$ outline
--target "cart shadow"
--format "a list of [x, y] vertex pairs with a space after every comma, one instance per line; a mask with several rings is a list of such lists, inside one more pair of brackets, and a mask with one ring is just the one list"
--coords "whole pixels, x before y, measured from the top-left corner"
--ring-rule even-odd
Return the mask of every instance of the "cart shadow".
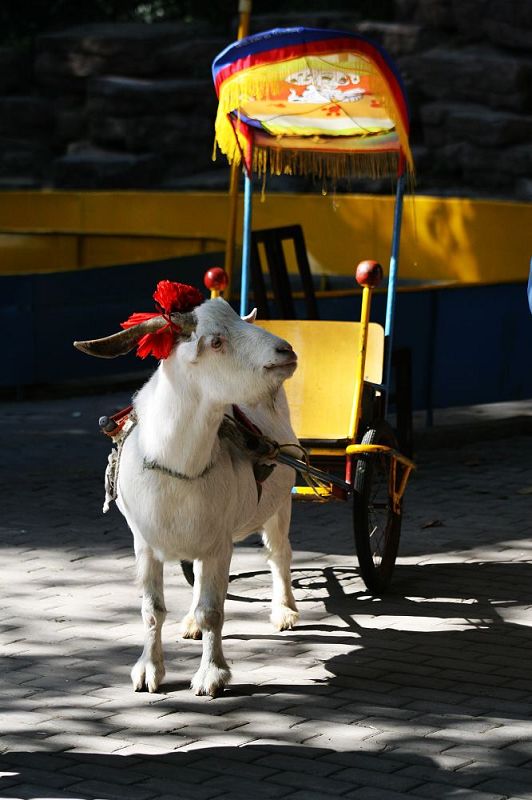
[[[322, 661], [328, 676], [319, 682], [332, 686], [375, 692], [394, 690], [394, 681], [401, 688], [416, 687], [429, 695], [430, 687], [454, 694], [464, 692], [464, 698], [491, 698], [507, 710], [513, 705], [504, 701], [505, 694], [530, 698], [532, 686], [524, 655], [532, 645], [532, 630], [523, 613], [532, 603], [532, 565], [520, 562], [490, 563], [452, 563], [397, 567], [393, 593], [377, 598], [358, 588], [351, 578], [356, 571], [336, 567], [314, 568], [294, 572], [293, 586], [318, 585], [325, 612], [337, 622], [304, 622], [304, 600], [299, 602], [303, 622], [292, 631], [268, 635], [228, 635], [227, 639], [276, 641], [281, 639], [297, 644], [307, 642], [317, 649], [341, 645], [352, 649]], [[258, 573], [236, 576], [242, 580]], [[313, 692], [309, 686], [302, 686], [301, 691]]]
[[[327, 613], [340, 618], [357, 632], [359, 628], [352, 615], [365, 613], [394, 614], [429, 617], [457, 616], [457, 605], [465, 611], [473, 606], [480, 615], [496, 622], [500, 617], [496, 607], [532, 606], [532, 564], [521, 562], [451, 562], [422, 565], [396, 565], [391, 589], [381, 595], [373, 595], [365, 587], [356, 569], [335, 566], [292, 569], [292, 585], [297, 595], [299, 591], [305, 593], [296, 600], [302, 608], [306, 602], [314, 603], [321, 600]], [[232, 573], [229, 586], [269, 578], [268, 570]], [[262, 597], [239, 594], [230, 589], [226, 598], [241, 603], [269, 603], [269, 590]], [[318, 627], [305, 625], [309, 629]], [[298, 625], [300, 631], [304, 626]]]

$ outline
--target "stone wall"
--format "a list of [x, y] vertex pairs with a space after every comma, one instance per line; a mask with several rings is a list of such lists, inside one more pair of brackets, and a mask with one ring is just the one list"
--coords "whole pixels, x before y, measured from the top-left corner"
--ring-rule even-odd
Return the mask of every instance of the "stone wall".
[[[213, 124], [216, 102], [210, 75], [210, 62], [228, 42], [203, 24], [167, 23], [148, 25], [128, 24], [85, 26], [37, 37], [31, 55], [22, 56], [6, 47], [0, 49], [0, 187], [115, 188], [226, 188], [227, 173], [222, 160], [212, 164]], [[355, 13], [336, 12], [254, 17], [253, 31], [294, 24], [356, 30], [381, 42], [395, 58], [406, 83], [412, 109], [412, 137], [418, 172], [418, 191], [439, 194], [480, 195], [532, 199], [532, 0], [396, 0], [396, 21], [386, 23], [358, 19]]]
[[404, 74], [412, 104], [418, 167], [422, 185], [434, 185], [440, 193], [461, 187], [464, 193], [480, 193], [532, 199], [532, 0], [396, 0], [398, 17], [412, 32], [416, 44], [403, 53], [395, 52], [401, 70]]

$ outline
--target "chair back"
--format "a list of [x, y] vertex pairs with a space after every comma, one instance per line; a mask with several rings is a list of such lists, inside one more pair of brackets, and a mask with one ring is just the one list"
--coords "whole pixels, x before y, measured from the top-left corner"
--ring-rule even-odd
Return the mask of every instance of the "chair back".
[[292, 319], [296, 316], [286, 258], [285, 244], [292, 245], [295, 255], [296, 265], [300, 276], [306, 308], [306, 318], [314, 320], [319, 318], [313, 283], [302, 229], [299, 224], [259, 230], [254, 230], [251, 235], [251, 277], [255, 303], [261, 319], [268, 319], [270, 315], [264, 272], [269, 272], [273, 296], [280, 318]]
[[[328, 442], [344, 442], [348, 439], [355, 392], [355, 366], [360, 344], [361, 324], [356, 322], [293, 320], [259, 320], [257, 325], [285, 339], [291, 344], [298, 356], [298, 367], [293, 377], [285, 383], [293, 426], [299, 439]], [[365, 380], [378, 384], [382, 382], [384, 347], [384, 329], [378, 323], [370, 323], [369, 328], [366, 361]]]

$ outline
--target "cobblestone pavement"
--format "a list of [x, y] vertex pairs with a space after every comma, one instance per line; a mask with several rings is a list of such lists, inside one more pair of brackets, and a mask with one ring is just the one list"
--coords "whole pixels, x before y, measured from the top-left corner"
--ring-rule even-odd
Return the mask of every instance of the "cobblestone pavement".
[[128, 673], [139, 652], [142, 630], [130, 535], [117, 510], [102, 517], [102, 476], [109, 445], [97, 432], [97, 417], [127, 403], [125, 394], [105, 396], [1, 404], [2, 486], [1, 548], [4, 594], [0, 617], [2, 657], [0, 748], [0, 796], [6, 798], [99, 798], [221, 800], [253, 800], [257, 798], [391, 800], [408, 797], [492, 800], [532, 798], [532, 553], [530, 519], [532, 499], [532, 437], [524, 435], [419, 451], [417, 472], [407, 494], [401, 546], [392, 593], [380, 600], [367, 594], [357, 572], [348, 506], [297, 506], [293, 523], [293, 580], [302, 618], [292, 632], [274, 633], [268, 622], [269, 577], [257, 539], [234, 551], [224, 644], [234, 675], [232, 687], [216, 700], [194, 697], [188, 684], [198, 664], [200, 643], [178, 640], [179, 621], [187, 609], [190, 592], [177, 566], [167, 569], [168, 618], [164, 632], [168, 674], [160, 694], [133, 693]]

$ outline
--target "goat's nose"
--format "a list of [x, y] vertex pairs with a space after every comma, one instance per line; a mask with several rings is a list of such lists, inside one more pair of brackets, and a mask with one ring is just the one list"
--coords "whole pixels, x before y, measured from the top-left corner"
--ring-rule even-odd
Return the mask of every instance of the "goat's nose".
[[292, 346], [287, 342], [281, 342], [276, 348], [276, 352], [281, 353], [292, 353], [294, 352]]
[[296, 363], [297, 359], [297, 356], [292, 347], [288, 342], [282, 341], [277, 345], [275, 349], [278, 354], [283, 357], [286, 358], [287, 362]]

